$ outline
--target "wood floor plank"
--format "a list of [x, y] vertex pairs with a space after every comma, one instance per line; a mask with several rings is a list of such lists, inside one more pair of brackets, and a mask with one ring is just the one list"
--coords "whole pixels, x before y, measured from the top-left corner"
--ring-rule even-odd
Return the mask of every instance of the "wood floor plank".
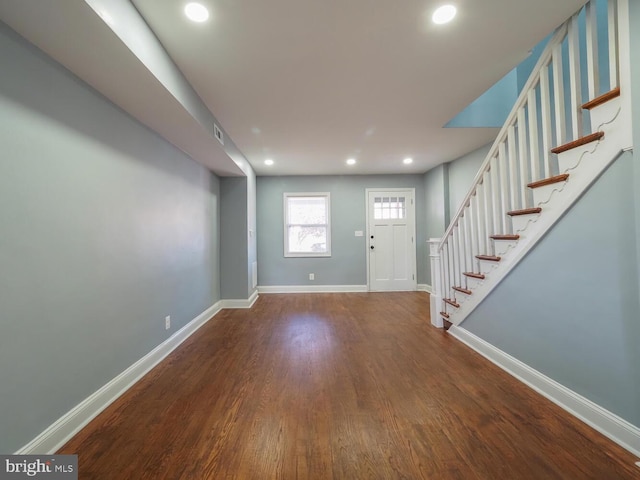
[[432, 327], [428, 319], [429, 298], [426, 292], [262, 295], [251, 310], [223, 310], [63, 447], [59, 453], [78, 453], [81, 479], [463, 479], [631, 479], [640, 476], [634, 457], [442, 331]]

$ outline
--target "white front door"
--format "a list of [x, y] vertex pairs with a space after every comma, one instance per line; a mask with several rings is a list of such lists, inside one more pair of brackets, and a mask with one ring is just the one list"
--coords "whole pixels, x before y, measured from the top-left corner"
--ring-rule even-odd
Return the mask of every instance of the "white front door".
[[414, 189], [367, 189], [367, 239], [369, 282], [369, 291], [409, 291], [416, 290], [417, 283], [416, 276], [415, 219]]

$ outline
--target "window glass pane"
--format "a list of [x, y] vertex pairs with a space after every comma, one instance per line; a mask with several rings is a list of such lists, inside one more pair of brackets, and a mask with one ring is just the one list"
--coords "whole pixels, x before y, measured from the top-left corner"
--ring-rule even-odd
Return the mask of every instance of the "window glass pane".
[[406, 201], [405, 197], [374, 197], [374, 219], [402, 219], [406, 218]]
[[328, 193], [298, 194], [285, 194], [285, 221], [284, 230], [285, 256], [330, 256], [331, 252], [330, 215], [330, 198]]
[[327, 213], [325, 197], [288, 197], [288, 224], [327, 224]]
[[289, 226], [288, 231], [289, 251], [292, 253], [305, 253], [309, 252], [316, 253], [325, 253], [328, 251], [327, 246], [327, 228], [322, 226], [307, 227], [295, 226]]

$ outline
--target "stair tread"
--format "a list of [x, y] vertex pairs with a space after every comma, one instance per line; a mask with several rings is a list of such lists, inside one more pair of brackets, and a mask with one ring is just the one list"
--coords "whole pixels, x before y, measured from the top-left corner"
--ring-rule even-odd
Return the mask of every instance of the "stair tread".
[[494, 235], [490, 236], [491, 239], [496, 240], [510, 240], [508, 241], [518, 240], [520, 237], [520, 235], [514, 234], [496, 234], [498, 235]]
[[529, 208], [518, 210], [508, 212], [506, 213], [510, 216], [516, 216], [533, 214], [537, 214], [541, 212], [543, 210], [539, 207], [534, 207], [536, 208]]
[[560, 146], [556, 147], [551, 150], [551, 153], [558, 154], [578, 147], [592, 142], [600, 139], [604, 137], [604, 132], [596, 132], [591, 134], [590, 134], [573, 141]]
[[461, 287], [453, 286], [452, 288], [457, 291], [465, 294], [470, 295], [472, 294], [472, 291]]
[[502, 258], [498, 256], [484, 255], [476, 255], [476, 258], [480, 260], [496, 261], [500, 261], [501, 259]]
[[448, 319], [449, 317], [450, 319], [450, 315], [448, 313], [444, 312], [440, 312], [440, 315], [443, 317]]
[[449, 320], [445, 319], [443, 323], [444, 323], [444, 329], [445, 331], [449, 330], [449, 329], [453, 324]]
[[612, 90], [582, 105], [582, 109], [590, 110], [600, 105], [605, 103], [610, 100], [619, 96], [620, 96], [620, 87], [617, 87]]
[[485, 279], [485, 275], [480, 273], [468, 272], [464, 272], [463, 275], [473, 278], [480, 279], [482, 280]]
[[456, 308], [459, 308], [460, 306], [455, 300], [446, 298], [442, 300], [446, 303]]
[[565, 173], [544, 179], [534, 182], [527, 184], [528, 187], [533, 189], [548, 185], [565, 181], [568, 179], [569, 175]]

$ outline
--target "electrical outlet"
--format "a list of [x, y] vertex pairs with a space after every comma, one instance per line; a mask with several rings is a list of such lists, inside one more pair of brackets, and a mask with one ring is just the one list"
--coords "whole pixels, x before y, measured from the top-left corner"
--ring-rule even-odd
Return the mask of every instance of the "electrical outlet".
[[309, 280], [315, 280], [315, 275], [314, 273], [310, 273], [309, 276]]
[[166, 316], [165, 319], [165, 330], [166, 330], [170, 329], [171, 325], [171, 318], [170, 316]]

